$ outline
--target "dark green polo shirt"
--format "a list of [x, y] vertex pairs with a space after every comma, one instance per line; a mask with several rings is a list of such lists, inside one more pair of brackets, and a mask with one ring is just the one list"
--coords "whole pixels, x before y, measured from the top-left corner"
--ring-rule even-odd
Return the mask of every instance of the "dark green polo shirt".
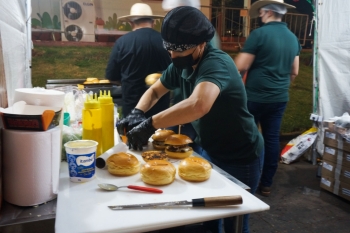
[[297, 38], [288, 28], [285, 22], [270, 22], [257, 29], [252, 31], [244, 45], [242, 52], [249, 53], [255, 55], [255, 59], [248, 72], [246, 83], [246, 89], [249, 102], [250, 101], [264, 103], [283, 102], [287, 102], [289, 98], [288, 92], [290, 84], [290, 79], [291, 67], [296, 56], [300, 55], [301, 48]]
[[206, 81], [211, 82], [219, 87], [220, 92], [211, 109], [206, 115], [192, 123], [198, 135], [196, 142], [200, 144], [212, 157], [225, 161], [234, 161], [241, 160], [250, 161], [258, 157], [263, 147], [263, 140], [254, 121], [253, 117], [247, 110], [247, 102], [245, 90], [241, 77], [231, 57], [224, 52], [214, 48], [209, 43], [204, 52], [203, 56], [195, 70], [189, 69], [182, 70], [175, 67], [171, 64], [163, 74], [160, 80], [165, 87], [171, 90], [179, 87], [180, 88], [183, 99], [188, 98], [199, 83]]

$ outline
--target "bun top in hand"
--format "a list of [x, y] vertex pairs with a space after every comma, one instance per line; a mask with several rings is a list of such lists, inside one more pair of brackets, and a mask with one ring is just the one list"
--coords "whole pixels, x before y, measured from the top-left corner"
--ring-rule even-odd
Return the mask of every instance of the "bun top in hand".
[[193, 142], [188, 136], [181, 134], [173, 134], [166, 138], [165, 143], [165, 144], [170, 145], [185, 145]]
[[175, 134], [175, 132], [171, 130], [167, 130], [163, 129], [165, 130], [159, 130], [155, 132], [152, 136], [153, 141], [154, 140], [161, 141], [165, 141], [167, 137], [173, 134]]
[[168, 136], [175, 134], [175, 132], [171, 130], [159, 130], [155, 132], [152, 137], [153, 141], [152, 143], [155, 150], [165, 150], [166, 146], [165, 146], [164, 142]]

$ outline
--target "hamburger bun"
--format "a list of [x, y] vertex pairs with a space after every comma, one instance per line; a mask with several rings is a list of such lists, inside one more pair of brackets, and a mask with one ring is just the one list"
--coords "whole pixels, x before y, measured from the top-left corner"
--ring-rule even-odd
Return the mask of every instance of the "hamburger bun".
[[180, 163], [178, 167], [178, 173], [181, 178], [188, 181], [200, 182], [209, 179], [209, 178], [211, 174], [212, 167], [210, 163], [206, 160], [202, 158], [198, 157], [190, 157], [183, 159]]
[[180, 134], [175, 134], [168, 136], [164, 143], [165, 143], [166, 147], [165, 151], [167, 154], [169, 158], [178, 159], [183, 159], [188, 157], [192, 155], [193, 154], [193, 150], [192, 148], [188, 146], [188, 144], [193, 142], [188, 136]]
[[111, 82], [107, 79], [102, 79], [104, 80], [99, 80], [99, 83], [109, 83]]
[[175, 132], [171, 130], [157, 130], [152, 136], [152, 140], [153, 138], [152, 144], [155, 150], [165, 150], [166, 146], [164, 143], [167, 137], [171, 135], [175, 134]]
[[88, 77], [86, 80], [87, 82], [98, 83], [99, 82], [98, 78], [92, 77]]
[[144, 183], [152, 185], [166, 185], [172, 183], [175, 179], [176, 169], [173, 164], [167, 161], [163, 160], [151, 160], [142, 166], [140, 173], [141, 173], [141, 178]]
[[144, 160], [145, 161], [147, 162], [151, 160], [169, 160], [166, 158], [168, 158], [167, 154], [163, 151], [146, 151], [141, 154], [141, 155]]
[[162, 75], [161, 73], [155, 73], [147, 75], [147, 78], [146, 76], [145, 81], [146, 85], [150, 86], [154, 84]]
[[138, 159], [133, 155], [128, 153], [121, 152], [112, 155], [108, 158], [106, 162], [108, 167], [108, 172], [114, 175], [121, 176], [126, 176], [133, 175], [139, 172], [140, 168], [140, 163]]

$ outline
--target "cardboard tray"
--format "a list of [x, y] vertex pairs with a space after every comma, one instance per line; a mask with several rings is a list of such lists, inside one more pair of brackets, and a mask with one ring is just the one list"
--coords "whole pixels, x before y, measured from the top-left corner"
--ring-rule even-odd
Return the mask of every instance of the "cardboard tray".
[[6, 109], [0, 108], [0, 113], [2, 124], [5, 129], [16, 130], [46, 131], [59, 125], [61, 114], [62, 109], [58, 107], [40, 106], [28, 105], [23, 101], [18, 101], [13, 106]]

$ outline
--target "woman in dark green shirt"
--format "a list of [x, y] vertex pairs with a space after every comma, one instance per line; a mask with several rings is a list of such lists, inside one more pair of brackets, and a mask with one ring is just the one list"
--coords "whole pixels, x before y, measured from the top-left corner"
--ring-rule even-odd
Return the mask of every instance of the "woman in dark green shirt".
[[251, 33], [248, 38], [241, 53], [236, 57], [235, 62], [239, 71], [244, 72], [249, 69], [246, 81], [246, 88], [248, 100], [248, 109], [254, 116], [256, 124], [260, 124], [265, 144], [265, 155], [264, 166], [260, 183], [259, 189], [262, 195], [269, 196], [274, 174], [277, 169], [280, 158], [279, 138], [282, 119], [287, 103], [289, 99], [288, 92], [290, 84], [294, 79], [298, 73], [299, 65], [299, 55], [301, 48], [297, 37], [290, 31], [285, 23], [281, 21], [283, 16], [287, 11], [287, 7], [295, 7], [279, 1], [273, 1], [277, 4], [270, 4], [273, 2], [261, 0], [253, 4], [250, 10], [250, 16], [253, 18], [259, 16], [264, 25]]
[[[198, 135], [196, 141], [203, 149], [203, 156], [250, 187], [253, 194], [256, 190], [261, 174], [263, 154], [263, 140], [254, 121], [253, 117], [248, 111], [245, 89], [239, 73], [230, 56], [224, 52], [213, 47], [209, 42], [214, 37], [215, 29], [205, 15], [196, 8], [184, 6], [175, 8], [168, 13], [164, 19], [161, 32], [165, 48], [170, 52], [173, 63], [164, 71], [162, 77], [145, 92], [136, 107], [138, 113], [147, 112], [157, 101], [163, 95], [176, 88], [180, 88], [183, 100], [171, 107], [145, 120], [127, 133], [130, 148], [142, 150], [142, 146], [157, 129], [191, 122]], [[225, 219], [225, 232], [233, 232], [233, 218]], [[249, 232], [247, 214], [244, 218], [244, 232]], [[212, 228], [213, 232], [218, 232], [219, 225], [216, 221], [215, 229]], [[134, 120], [138, 116], [130, 114], [129, 118]]]

